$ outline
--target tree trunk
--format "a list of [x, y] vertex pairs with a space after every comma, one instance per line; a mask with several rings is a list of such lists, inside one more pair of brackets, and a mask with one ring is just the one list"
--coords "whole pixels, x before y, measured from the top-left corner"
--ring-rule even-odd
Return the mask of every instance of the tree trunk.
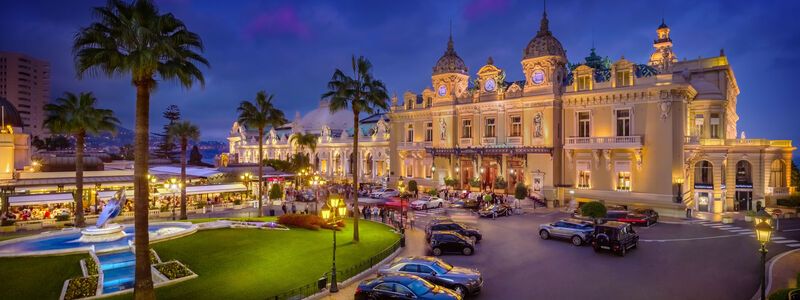
[[353, 194], [354, 201], [353, 210], [353, 229], [354, 227], [353, 239], [354, 243], [359, 241], [359, 236], [358, 221], [359, 217], [358, 200], [358, 172], [359, 174], [358, 163], [359, 159], [358, 154], [358, 141], [360, 133], [359, 122], [359, 112], [356, 110], [354, 110], [354, 128], [353, 149], [354, 153], [353, 158], [353, 171], [352, 169], [353, 177], [353, 187], [354, 185]]
[[76, 174], [75, 211], [75, 227], [84, 227], [85, 225], [83, 202], [83, 185], [84, 153], [85, 135], [85, 131], [81, 129], [76, 135], [76, 158], [75, 162]]
[[186, 168], [187, 164], [186, 160], [187, 144], [188, 140], [184, 137], [185, 138], [181, 138], [181, 158], [180, 156], [181, 164], [181, 196], [180, 219], [184, 220], [188, 219], [187, 214], [186, 184]]
[[135, 228], [134, 238], [135, 254], [135, 273], [134, 300], [146, 300], [155, 299], [151, 269], [148, 226], [149, 194], [149, 183], [146, 177], [148, 172], [149, 140], [149, 102], [150, 84], [146, 82], [137, 82], [136, 86], [137, 92], [136, 105], [134, 159], [134, 206]]
[[259, 128], [258, 136], [259, 140], [258, 155], [258, 175], [257, 173], [258, 179], [258, 191], [259, 191], [257, 199], [258, 203], [258, 217], [263, 217], [263, 207], [262, 199], [263, 191], [262, 187], [263, 173], [263, 140], [264, 128]]

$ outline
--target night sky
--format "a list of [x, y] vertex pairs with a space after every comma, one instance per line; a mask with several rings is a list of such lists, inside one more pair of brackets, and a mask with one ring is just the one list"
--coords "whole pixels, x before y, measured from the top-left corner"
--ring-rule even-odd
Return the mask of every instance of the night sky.
[[[159, 128], [163, 121], [160, 114], [168, 104], [178, 104], [186, 118], [200, 125], [204, 140], [223, 140], [235, 118], [238, 102], [252, 98], [259, 89], [276, 94], [277, 104], [291, 120], [297, 111], [304, 113], [315, 107], [334, 69], [348, 67], [351, 54], [364, 55], [373, 62], [375, 75], [385, 82], [390, 92], [419, 91], [430, 85], [431, 69], [445, 49], [451, 19], [456, 51], [467, 63], [472, 77], [491, 55], [496, 65], [506, 70], [509, 80], [522, 80], [520, 61], [523, 49], [537, 31], [542, 11], [542, 1], [501, 0], [436, 1], [223, 1], [166, 0], [158, 2], [162, 12], [172, 12], [203, 38], [211, 68], [204, 69], [207, 85], [186, 90], [173, 83], [162, 83], [151, 99], [151, 128]], [[656, 29], [663, 17], [671, 28], [675, 52], [681, 59], [716, 56], [723, 47], [733, 67], [742, 93], [738, 97], [739, 131], [744, 130], [749, 138], [791, 139], [800, 144], [797, 115], [800, 104], [797, 68], [800, 64], [800, 23], [795, 14], [800, 10], [800, 1], [551, 1], [547, 7], [551, 30], [564, 46], [571, 62], [582, 61], [594, 43], [598, 54], [615, 60], [623, 56], [638, 63], [647, 63]], [[96, 78], [76, 79], [71, 52], [72, 39], [77, 30], [92, 21], [92, 7], [104, 5], [104, 1], [2, 1], [0, 16], [0, 50], [22, 52], [50, 62], [52, 66], [52, 98], [59, 96], [65, 91], [92, 91], [99, 97], [101, 106], [114, 109], [126, 127], [133, 128], [134, 90], [128, 78]]]

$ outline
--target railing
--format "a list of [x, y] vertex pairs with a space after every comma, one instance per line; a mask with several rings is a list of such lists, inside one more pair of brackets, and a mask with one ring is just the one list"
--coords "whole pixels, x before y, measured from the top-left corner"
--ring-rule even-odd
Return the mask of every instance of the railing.
[[484, 145], [492, 145], [496, 144], [497, 138], [495, 137], [483, 137], [481, 140], [481, 144]]
[[424, 143], [420, 142], [400, 142], [398, 145], [399, 148], [425, 148]]
[[776, 195], [789, 195], [791, 191], [790, 187], [767, 187], [767, 194]]
[[616, 136], [612, 137], [567, 137], [565, 148], [586, 148], [590, 149], [599, 148], [607, 149], [614, 148], [620, 148], [641, 147], [642, 143], [641, 136]]
[[712, 146], [760, 146], [783, 147], [792, 147], [791, 140], [780, 140], [758, 139], [716, 139], [700, 138], [696, 136], [685, 136], [685, 144], [693, 145]]
[[507, 143], [511, 145], [521, 145], [522, 143], [522, 137], [521, 137], [515, 136], [517, 137], [507, 137]]
[[462, 146], [471, 146], [472, 144], [472, 138], [460, 138], [459, 140], [459, 144]]

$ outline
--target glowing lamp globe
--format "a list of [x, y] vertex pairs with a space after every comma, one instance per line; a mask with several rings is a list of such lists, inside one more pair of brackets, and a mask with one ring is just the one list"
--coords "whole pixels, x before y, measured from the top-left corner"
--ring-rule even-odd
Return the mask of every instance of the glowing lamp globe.
[[755, 227], [756, 232], [756, 236], [759, 242], [763, 245], [769, 242], [771, 238], [772, 230], [773, 228], [769, 224], [765, 222], [760, 222], [762, 223], [758, 223]]

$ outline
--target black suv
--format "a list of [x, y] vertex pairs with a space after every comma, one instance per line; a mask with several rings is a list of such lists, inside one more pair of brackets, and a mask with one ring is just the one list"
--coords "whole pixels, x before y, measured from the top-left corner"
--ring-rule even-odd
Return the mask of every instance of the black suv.
[[625, 256], [627, 251], [638, 246], [639, 237], [630, 224], [614, 221], [610, 221], [603, 224], [599, 224], [595, 226], [594, 237], [592, 241], [592, 245], [595, 251], [598, 252], [602, 250], [609, 250], [621, 256]]
[[463, 224], [455, 222], [451, 220], [440, 220], [436, 221], [429, 223], [425, 230], [426, 236], [426, 240], [430, 242], [431, 235], [433, 232], [442, 231], [453, 231], [458, 233], [466, 237], [476, 243], [481, 240], [482, 236], [479, 230], [474, 228], [469, 227]]
[[454, 231], [438, 231], [432, 233], [428, 247], [434, 256], [439, 256], [445, 253], [459, 253], [468, 256], [474, 254], [474, 243], [466, 237]]

